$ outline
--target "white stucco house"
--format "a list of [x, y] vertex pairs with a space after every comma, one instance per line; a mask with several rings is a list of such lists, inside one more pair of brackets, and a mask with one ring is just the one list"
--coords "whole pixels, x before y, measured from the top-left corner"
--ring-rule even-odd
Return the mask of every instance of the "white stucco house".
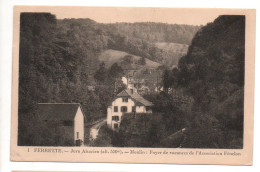
[[[43, 122], [47, 125], [49, 130], [54, 132], [58, 130], [65, 132], [58, 136], [67, 142], [63, 144], [67, 144], [79, 146], [83, 144], [84, 144], [84, 126], [85, 116], [82, 109], [81, 105], [78, 103], [38, 103], [38, 114]], [[59, 145], [62, 146], [64, 145]]]
[[134, 112], [137, 116], [139, 112], [141, 114], [148, 113], [146, 114], [152, 113], [151, 107], [153, 104], [149, 101], [145, 99], [140, 95], [136, 92], [136, 89], [125, 89], [116, 96], [112, 102], [110, 106], [108, 106], [107, 111], [107, 123], [108, 127], [114, 130], [118, 129], [120, 126], [120, 122], [121, 124], [122, 117], [125, 113], [129, 113]]

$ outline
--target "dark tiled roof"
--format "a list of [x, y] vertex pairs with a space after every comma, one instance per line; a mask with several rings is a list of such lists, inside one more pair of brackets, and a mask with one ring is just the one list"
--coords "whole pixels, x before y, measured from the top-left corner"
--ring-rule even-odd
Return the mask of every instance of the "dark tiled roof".
[[152, 106], [153, 104], [149, 101], [143, 98], [142, 96], [135, 92], [131, 93], [131, 90], [127, 89], [124, 90], [117, 95], [117, 97], [130, 97], [136, 101], [136, 102], [141, 104], [145, 106]]
[[39, 103], [38, 106], [38, 113], [40, 116], [42, 120], [74, 120], [75, 116], [79, 107], [80, 109], [81, 107], [79, 103]]

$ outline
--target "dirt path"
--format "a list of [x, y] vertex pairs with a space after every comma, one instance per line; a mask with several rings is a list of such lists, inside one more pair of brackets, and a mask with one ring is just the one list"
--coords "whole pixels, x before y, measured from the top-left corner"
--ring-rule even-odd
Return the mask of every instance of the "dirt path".
[[106, 125], [106, 119], [103, 120], [97, 123], [90, 128], [90, 135], [89, 139], [91, 140], [95, 140], [97, 138], [99, 130], [105, 123]]

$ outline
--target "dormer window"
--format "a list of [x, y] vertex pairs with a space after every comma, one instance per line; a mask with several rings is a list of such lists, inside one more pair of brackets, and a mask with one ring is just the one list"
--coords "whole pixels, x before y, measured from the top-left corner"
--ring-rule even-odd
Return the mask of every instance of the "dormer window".
[[124, 102], [128, 102], [128, 98], [122, 98], [123, 103]]

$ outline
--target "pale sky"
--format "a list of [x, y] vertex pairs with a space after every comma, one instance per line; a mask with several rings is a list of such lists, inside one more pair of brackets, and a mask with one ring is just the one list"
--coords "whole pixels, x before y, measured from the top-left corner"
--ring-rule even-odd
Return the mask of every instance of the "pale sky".
[[96, 21], [100, 23], [105, 23], [128, 22], [132, 23], [135, 22], [156, 22], [174, 24], [202, 25], [212, 22], [220, 15], [230, 14], [241, 14], [241, 10], [229, 9], [213, 9], [179, 8], [152, 8], [136, 7], [138, 8], [130, 7], [83, 7], [49, 6], [39, 7], [35, 6], [33, 7], [27, 6], [21, 9], [23, 11], [40, 12], [50, 12], [55, 15], [58, 19], [69, 18], [89, 18]]

